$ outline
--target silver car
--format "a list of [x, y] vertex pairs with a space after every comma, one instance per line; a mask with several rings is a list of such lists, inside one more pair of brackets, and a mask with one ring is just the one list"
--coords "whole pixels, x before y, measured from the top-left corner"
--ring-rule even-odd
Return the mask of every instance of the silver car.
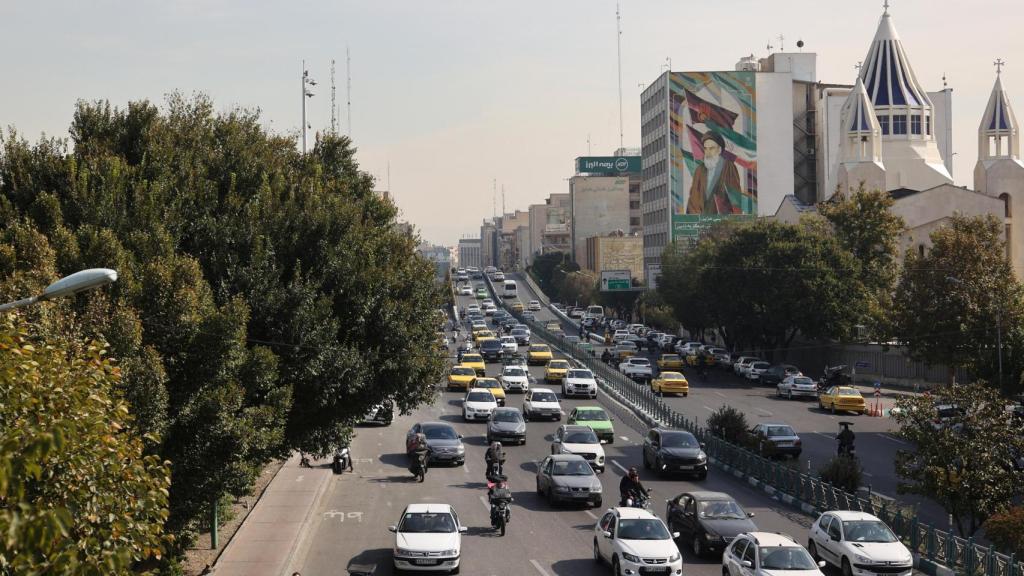
[[591, 466], [582, 456], [575, 454], [555, 454], [547, 457], [537, 464], [536, 488], [539, 495], [545, 496], [550, 504], [566, 502], [587, 504], [596, 508], [602, 506], [602, 485]]

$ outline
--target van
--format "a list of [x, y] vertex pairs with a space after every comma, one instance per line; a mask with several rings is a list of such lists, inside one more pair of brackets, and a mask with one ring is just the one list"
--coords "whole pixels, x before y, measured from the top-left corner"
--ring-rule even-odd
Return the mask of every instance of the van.
[[585, 318], [593, 317], [596, 318], [600, 318], [604, 316], [604, 311], [602, 306], [598, 305], [591, 305], [586, 308]]

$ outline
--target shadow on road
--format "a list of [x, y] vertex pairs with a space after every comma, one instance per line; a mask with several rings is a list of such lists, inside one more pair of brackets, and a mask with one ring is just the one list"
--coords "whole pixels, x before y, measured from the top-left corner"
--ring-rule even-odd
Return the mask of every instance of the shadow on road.
[[531, 461], [524, 461], [519, 464], [520, 469], [532, 473], [536, 474], [537, 470], [537, 462]]
[[578, 559], [562, 560], [555, 563], [551, 566], [552, 573], [558, 576], [586, 576], [595, 573], [598, 567], [592, 558], [586, 559]]
[[479, 490], [488, 488], [486, 482], [465, 482], [460, 484], [449, 484], [449, 487], [453, 488], [457, 488], [473, 490]]
[[370, 482], [379, 483], [417, 483], [417, 481], [411, 474], [399, 476], [394, 475], [383, 477], [372, 478]]
[[463, 443], [474, 446], [487, 446], [486, 438], [482, 435], [473, 435], [471, 436], [464, 436]]
[[408, 457], [405, 453], [390, 453], [388, 454], [381, 454], [379, 458], [380, 463], [388, 465], [406, 468], [409, 462]]
[[466, 536], [474, 536], [488, 538], [501, 537], [500, 533], [490, 526], [471, 526], [467, 527]]
[[384, 548], [363, 551], [351, 559], [347, 564], [346, 571], [350, 576], [376, 576], [391, 573], [391, 549]]
[[442, 421], [456, 423], [462, 423], [464, 418], [459, 414], [443, 414], [438, 418]]

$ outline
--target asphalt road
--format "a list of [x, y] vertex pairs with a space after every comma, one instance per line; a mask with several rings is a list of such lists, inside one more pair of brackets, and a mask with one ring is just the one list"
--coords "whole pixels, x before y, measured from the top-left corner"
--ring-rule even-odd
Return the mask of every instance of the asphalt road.
[[[550, 440], [559, 422], [529, 422], [527, 444], [507, 447], [508, 459], [505, 470], [515, 497], [507, 536], [499, 537], [490, 527], [484, 479], [485, 424], [461, 421], [461, 393], [439, 391], [433, 404], [420, 408], [410, 415], [398, 416], [391, 426], [358, 428], [352, 448], [356, 472], [333, 477], [317, 508], [307, 537], [298, 552], [303, 576], [345, 575], [345, 569], [355, 564], [377, 564], [376, 575], [392, 574], [391, 551], [394, 536], [386, 529], [397, 522], [405, 505], [415, 502], [438, 502], [452, 504], [469, 530], [462, 543], [463, 574], [565, 576], [608, 573], [608, 568], [597, 569], [592, 559], [593, 526], [602, 510], [550, 506], [535, 494], [535, 462], [550, 453]], [[663, 518], [666, 500], [688, 490], [716, 490], [731, 493], [744, 508], [756, 514], [754, 520], [760, 529], [788, 533], [805, 543], [810, 519], [752, 489], [749, 485], [712, 467], [707, 480], [663, 479], [643, 469], [643, 483], [654, 490], [653, 510]], [[467, 461], [463, 467], [432, 467], [423, 483], [413, 483], [404, 452], [405, 434], [415, 422], [438, 419], [450, 422], [465, 438]], [[624, 468], [640, 464], [641, 426], [601, 393], [597, 402], [616, 415], [616, 441], [604, 447], [610, 464], [602, 477], [605, 507], [616, 504], [618, 483]], [[686, 574], [720, 576], [720, 559], [696, 559], [684, 545]], [[566, 412], [576, 405], [593, 404], [594, 400], [562, 400]], [[510, 394], [507, 405], [521, 407], [522, 395]], [[531, 372], [543, 387], [542, 367], [531, 367]], [[488, 364], [488, 375], [496, 375], [501, 364]], [[463, 307], [473, 300], [460, 297]]]

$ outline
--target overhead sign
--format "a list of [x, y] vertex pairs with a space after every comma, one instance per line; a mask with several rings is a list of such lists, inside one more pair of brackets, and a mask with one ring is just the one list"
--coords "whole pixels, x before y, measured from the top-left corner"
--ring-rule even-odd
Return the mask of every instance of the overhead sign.
[[601, 286], [600, 290], [604, 292], [615, 291], [629, 291], [631, 288], [631, 274], [630, 270], [603, 270], [601, 273]]
[[578, 157], [576, 160], [576, 173], [582, 173], [612, 175], [622, 175], [632, 173], [640, 173], [642, 169], [641, 156], [607, 156], [605, 157]]

